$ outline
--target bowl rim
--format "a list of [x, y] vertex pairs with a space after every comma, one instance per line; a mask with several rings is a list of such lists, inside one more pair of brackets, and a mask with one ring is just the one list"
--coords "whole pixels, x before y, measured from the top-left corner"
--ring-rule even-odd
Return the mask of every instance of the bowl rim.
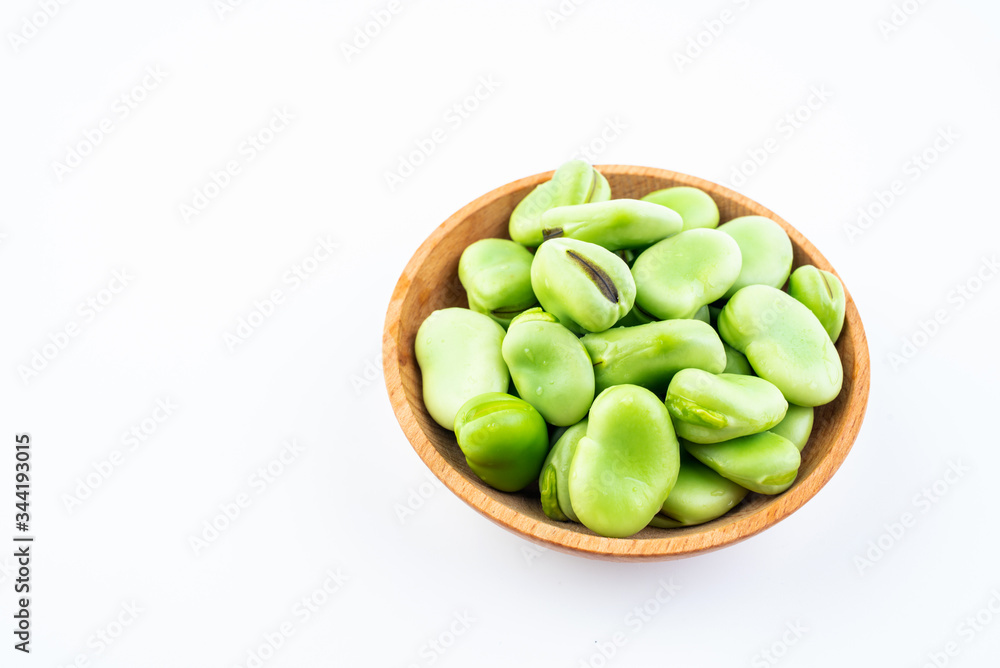
[[[592, 558], [619, 561], [652, 561], [681, 558], [716, 550], [746, 540], [786, 518], [814, 497], [840, 467], [853, 446], [865, 417], [870, 387], [870, 360], [866, 336], [856, 305], [845, 284], [846, 314], [855, 355], [853, 360], [844, 360], [845, 374], [853, 372], [853, 390], [844, 409], [844, 418], [835, 424], [832, 449], [807, 476], [760, 511], [706, 531], [659, 538], [606, 538], [548, 524], [519, 512], [494, 500], [466, 479], [446, 461], [423, 432], [406, 398], [400, 372], [398, 342], [401, 329], [401, 310], [411, 284], [411, 279], [440, 241], [462, 223], [471, 213], [524, 188], [535, 186], [551, 178], [554, 169], [518, 179], [492, 190], [465, 205], [440, 224], [425, 240], [409, 260], [394, 288], [385, 317], [382, 365], [386, 388], [397, 420], [414, 450], [436, 477], [463, 501], [494, 523], [546, 548]], [[806, 237], [782, 218], [753, 200], [722, 185], [694, 176], [657, 168], [626, 165], [594, 165], [604, 175], [661, 177], [678, 185], [698, 187], [752, 209], [780, 224], [796, 245], [812, 258], [815, 265], [840, 277], [830, 263]]]

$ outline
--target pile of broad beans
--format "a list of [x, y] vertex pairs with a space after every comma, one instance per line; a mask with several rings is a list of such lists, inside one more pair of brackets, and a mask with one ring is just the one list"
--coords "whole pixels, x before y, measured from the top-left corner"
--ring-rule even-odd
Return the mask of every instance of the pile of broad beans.
[[709, 194], [694, 187], [674, 187], [650, 193], [641, 199], [613, 199], [607, 179], [588, 163], [576, 160], [565, 164], [521, 201], [510, 216], [509, 239], [482, 239], [465, 248], [458, 271], [471, 308], [447, 308], [430, 313], [419, 329], [414, 349], [422, 374], [424, 403], [433, 420], [453, 432], [471, 470], [489, 486], [512, 493], [537, 482], [543, 510], [553, 520], [578, 522], [604, 537], [627, 537], [648, 526], [672, 528], [701, 524], [721, 516], [751, 493], [777, 495], [793, 485], [813, 426], [813, 407], [833, 401], [842, 388], [842, 364], [834, 346], [845, 320], [845, 292], [836, 276], [808, 265], [792, 271], [792, 244], [780, 224], [760, 216], [744, 216], [719, 225], [719, 209]]

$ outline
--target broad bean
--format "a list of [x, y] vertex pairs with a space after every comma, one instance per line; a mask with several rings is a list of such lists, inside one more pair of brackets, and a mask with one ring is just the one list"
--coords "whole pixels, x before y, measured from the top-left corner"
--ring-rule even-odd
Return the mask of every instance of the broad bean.
[[753, 370], [745, 356], [728, 344], [723, 341], [723, 345], [726, 356], [726, 365], [723, 373], [746, 375], [753, 375]]
[[761, 216], [744, 216], [732, 220], [719, 226], [718, 230], [732, 237], [738, 244], [741, 252], [742, 266], [738, 277], [725, 294], [725, 298], [731, 298], [737, 291], [749, 285], [766, 285], [776, 288], [781, 288], [789, 277], [793, 259], [793, 251], [790, 239], [782, 227], [774, 221]]
[[811, 434], [814, 422], [814, 408], [789, 404], [786, 414], [780, 423], [769, 429], [769, 431], [784, 437], [793, 443], [800, 452], [804, 449]]
[[713, 373], [722, 373], [726, 364], [726, 357], [722, 342], [715, 330], [703, 322], [691, 319], [679, 319], [656, 322], [632, 327], [617, 327], [605, 332], [585, 335], [582, 339], [594, 366], [597, 393], [615, 385], [630, 384], [638, 385], [661, 395], [665, 392], [674, 374], [686, 368], [697, 368]]
[[561, 323], [576, 333], [599, 332], [610, 328], [632, 309], [635, 296], [635, 284], [627, 265], [615, 254], [598, 245], [573, 239], [559, 238], [545, 242], [538, 249], [531, 267], [531, 281], [534, 292], [543, 309], [557, 317]]
[[594, 399], [595, 385], [593, 366], [586, 349], [579, 338], [558, 322], [555, 316], [534, 307], [514, 318], [502, 343], [502, 353], [519, 396], [529, 403], [553, 426], [567, 426], [575, 424], [586, 416]]
[[760, 377], [724, 373], [716, 375], [699, 369], [689, 368], [679, 372], [673, 377], [666, 394], [665, 404], [673, 419], [678, 437], [700, 444], [716, 443], [768, 430], [782, 421], [789, 405], [778, 388]]
[[547, 516], [554, 520], [580, 522], [572, 507], [569, 491], [570, 466], [579, 441], [586, 435], [588, 420], [584, 420], [566, 429], [556, 440], [544, 462], [539, 479], [539, 486], [543, 510]]
[[544, 239], [566, 237], [597, 244], [612, 251], [649, 246], [681, 231], [683, 225], [680, 215], [668, 208], [651, 203], [633, 199], [614, 199], [608, 201], [558, 207], [545, 212], [541, 218]]
[[610, 187], [605, 177], [584, 160], [572, 160], [557, 168], [552, 179], [536, 187], [516, 206], [511, 215], [509, 223], [509, 231], [511, 239], [520, 244], [531, 247], [539, 246], [543, 240], [541, 216], [547, 211], [556, 207], [609, 200], [611, 196]]
[[510, 240], [487, 238], [473, 243], [464, 250], [459, 261], [458, 271], [459, 279], [467, 293], [470, 309], [489, 316], [506, 327], [514, 316], [537, 304], [531, 285], [530, 270], [533, 256], [526, 248]]
[[698, 188], [687, 186], [677, 186], [652, 192], [641, 199], [645, 201], [656, 203], [674, 210], [682, 217], [684, 230], [699, 228], [714, 228], [718, 226], [720, 215], [718, 206], [708, 193]]
[[681, 444], [691, 455], [724, 477], [753, 492], [770, 495], [778, 494], [788, 489], [795, 481], [801, 461], [798, 449], [787, 439], [771, 432], [763, 432], [713, 444], [697, 444], [681, 439]]
[[636, 285], [636, 303], [644, 310], [660, 319], [691, 318], [703, 307], [723, 296], [741, 273], [741, 250], [732, 237], [712, 229], [693, 229], [663, 240], [643, 252], [636, 260], [631, 269]]
[[843, 380], [843, 371], [840, 358], [827, 332], [808, 308], [781, 290], [763, 285], [753, 285], [742, 289], [727, 302], [718, 318], [718, 330], [723, 340], [745, 355], [757, 375], [775, 384], [789, 402], [803, 406], [818, 406], [832, 401], [839, 394]]
[[748, 493], [747, 489], [727, 479], [682, 450], [678, 477], [675, 485], [658, 513], [651, 522], [651, 526], [663, 528], [674, 528], [702, 524], [722, 516], [740, 502]]
[[839, 337], [844, 324], [846, 309], [846, 298], [842, 283], [834, 274], [818, 269], [811, 265], [804, 265], [795, 270], [789, 278], [789, 294], [812, 311], [835, 343]]
[[679, 448], [668, 412], [658, 397], [648, 390], [632, 385], [619, 385], [602, 392], [595, 400], [588, 419], [587, 433], [578, 443], [570, 468], [569, 490], [573, 508], [581, 523], [602, 536], [619, 538], [630, 536], [645, 527], [659, 510], [676, 482], [679, 468]]
[[453, 430], [457, 410], [469, 399], [487, 392], [506, 392], [510, 379], [508, 369], [502, 357], [501, 348], [505, 332], [502, 326], [485, 315], [464, 308], [448, 308], [432, 312], [423, 322], [417, 332], [415, 344], [416, 358], [421, 371], [424, 404], [432, 418], [445, 429]]
[[491, 393], [480, 394], [466, 402], [458, 411], [455, 422], [456, 439], [471, 470], [487, 484], [499, 490], [509, 492], [519, 491], [538, 478], [548, 450], [548, 432], [544, 419], [532, 406], [523, 400], [504, 393]]

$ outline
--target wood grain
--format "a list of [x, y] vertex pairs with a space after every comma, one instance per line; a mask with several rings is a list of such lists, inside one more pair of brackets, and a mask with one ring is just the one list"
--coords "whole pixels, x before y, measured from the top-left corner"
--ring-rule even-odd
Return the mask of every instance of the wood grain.
[[[442, 223], [417, 250], [401, 274], [387, 310], [383, 338], [383, 368], [387, 390], [397, 418], [409, 442], [431, 471], [453, 492], [488, 519], [544, 547], [587, 557], [618, 561], [644, 561], [674, 559], [712, 551], [746, 539], [779, 522], [811, 499], [836, 472], [853, 446], [865, 414], [869, 392], [870, 370], [868, 347], [860, 316], [845, 284], [847, 303], [845, 324], [837, 346], [845, 370], [842, 393], [830, 404], [817, 408], [814, 429], [804, 454], [798, 478], [791, 488], [779, 496], [751, 494], [729, 514], [701, 526], [676, 529], [648, 528], [628, 539], [601, 538], [580, 525], [553, 521], [543, 514], [536, 490], [510, 494], [487, 487], [469, 469], [452, 433], [438, 426], [424, 409], [421, 393], [421, 375], [414, 356], [415, 333], [430, 312], [450, 306], [468, 306], [456, 273], [461, 252], [474, 241], [490, 237], [507, 237], [508, 218], [515, 205], [534, 187], [552, 177], [551, 171], [509, 183], [471, 202]], [[822, 254], [795, 228], [769, 210], [738, 193], [703, 179], [655, 168], [615, 165], [596, 166], [609, 180], [614, 198], [639, 198], [654, 190], [679, 185], [695, 186], [709, 192], [719, 205], [722, 222], [744, 215], [762, 215], [778, 222], [789, 233], [794, 249], [794, 267], [807, 264], [836, 273]]]

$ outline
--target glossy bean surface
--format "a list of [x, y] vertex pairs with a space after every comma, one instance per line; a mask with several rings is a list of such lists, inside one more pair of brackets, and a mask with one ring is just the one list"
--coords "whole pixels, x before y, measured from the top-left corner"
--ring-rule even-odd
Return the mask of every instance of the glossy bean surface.
[[632, 327], [618, 327], [601, 333], [585, 335], [582, 339], [594, 366], [597, 393], [614, 385], [631, 384], [642, 386], [662, 396], [675, 373], [687, 368], [697, 368], [713, 373], [722, 373], [726, 364], [726, 356], [720, 337], [712, 327], [698, 320], [680, 319], [656, 322]]
[[805, 448], [812, 431], [814, 423], [814, 408], [789, 404], [786, 414], [780, 423], [769, 429], [773, 433], [783, 436], [793, 443], [800, 452]]
[[554, 520], [579, 522], [572, 505], [569, 493], [569, 482], [570, 466], [580, 440], [586, 435], [588, 421], [585, 419], [575, 425], [569, 427], [558, 437], [545, 460], [539, 479], [539, 485], [542, 507], [546, 515]]
[[544, 419], [531, 405], [519, 398], [503, 393], [486, 393], [473, 398], [461, 406], [456, 416], [455, 425], [456, 439], [471, 470], [487, 484], [499, 490], [509, 492], [519, 491], [537, 479], [548, 451], [548, 432]]
[[531, 269], [531, 281], [534, 292], [543, 309], [557, 317], [562, 324], [576, 333], [604, 331], [612, 327], [634, 307], [635, 284], [627, 265], [615, 254], [598, 245], [573, 239], [558, 238], [547, 241], [538, 248]]
[[516, 206], [511, 215], [509, 223], [509, 233], [512, 240], [525, 246], [532, 247], [539, 246], [543, 240], [542, 215], [547, 211], [557, 207], [610, 200], [611, 194], [610, 187], [605, 177], [584, 160], [572, 160], [557, 168], [552, 179], [537, 186]]
[[782, 227], [774, 221], [761, 216], [744, 216], [732, 220], [719, 226], [718, 230], [732, 237], [737, 243], [741, 252], [742, 264], [739, 276], [725, 294], [727, 299], [744, 287], [751, 285], [765, 285], [776, 288], [781, 288], [789, 277], [793, 259], [793, 251], [790, 239]]
[[519, 315], [512, 321], [502, 344], [502, 353], [519, 396], [529, 403], [553, 426], [569, 426], [577, 423], [587, 415], [595, 395], [594, 371], [589, 355], [578, 337], [557, 321], [556, 317], [535, 307]]
[[723, 296], [740, 275], [742, 263], [740, 247], [733, 238], [717, 230], [707, 229], [693, 229], [667, 238], [646, 250], [637, 258], [631, 269], [636, 285], [636, 303], [645, 311], [660, 319], [691, 318], [703, 307]]
[[541, 218], [544, 239], [566, 237], [594, 243], [613, 251], [650, 246], [681, 231], [683, 224], [679, 214], [665, 207], [635, 199], [615, 199], [607, 201], [553, 208], [545, 212]]
[[769, 431], [714, 444], [695, 444], [688, 441], [680, 441], [687, 452], [722, 476], [753, 492], [770, 495], [778, 494], [788, 489], [795, 481], [801, 461], [799, 451], [788, 439]]
[[458, 409], [471, 398], [487, 392], [506, 392], [510, 379], [508, 369], [503, 359], [501, 349], [505, 333], [503, 327], [488, 316], [464, 308], [448, 308], [435, 311], [426, 318], [418, 330], [415, 343], [416, 358], [422, 374], [422, 387], [424, 403], [431, 417], [444, 428], [452, 430]]
[[839, 394], [843, 381], [843, 369], [839, 355], [823, 325], [808, 308], [781, 290], [761, 285], [753, 285], [742, 289], [727, 302], [718, 318], [718, 331], [723, 340], [745, 355], [757, 375], [778, 387], [789, 402], [804, 406], [818, 406], [832, 401]]
[[725, 478], [690, 455], [682, 449], [677, 482], [665, 501], [660, 511], [651, 522], [651, 526], [670, 528], [698, 525], [720, 517], [737, 505], [748, 493], [747, 489]]
[[656, 203], [674, 210], [681, 216], [684, 230], [700, 228], [714, 228], [718, 226], [720, 218], [718, 206], [708, 193], [696, 187], [684, 186], [677, 186], [652, 192], [642, 198], [645, 201]]
[[805, 265], [795, 270], [791, 275], [789, 281], [789, 294], [810, 309], [824, 327], [833, 342], [837, 342], [843, 327], [846, 311], [846, 296], [842, 283], [835, 275], [810, 265]]
[[533, 256], [525, 247], [507, 239], [482, 239], [468, 246], [461, 256], [458, 269], [459, 279], [466, 291], [470, 309], [489, 316], [506, 327], [514, 316], [537, 304], [531, 285], [530, 270]]
[[759, 377], [735, 374], [712, 374], [699, 369], [689, 368], [676, 373], [667, 390], [665, 402], [673, 420], [678, 437], [697, 443], [715, 443], [768, 430], [782, 421], [789, 406], [780, 390], [771, 383]]
[[679, 448], [669, 415], [659, 398], [648, 390], [632, 385], [611, 387], [596, 398], [588, 419], [587, 434], [579, 441], [571, 463], [569, 489], [572, 506], [581, 523], [602, 536], [619, 538], [630, 536], [645, 527], [659, 510], [676, 482], [679, 468]]

